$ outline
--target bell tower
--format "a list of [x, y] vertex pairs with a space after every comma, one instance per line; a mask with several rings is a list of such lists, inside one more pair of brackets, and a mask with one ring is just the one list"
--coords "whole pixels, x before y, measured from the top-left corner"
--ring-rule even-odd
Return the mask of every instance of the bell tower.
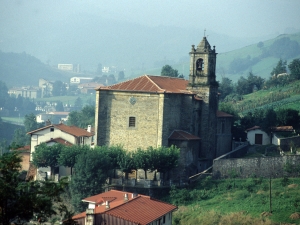
[[206, 37], [204, 37], [195, 49], [195, 45], [192, 45], [192, 48], [189, 54], [190, 56], [190, 66], [189, 83], [187, 89], [195, 94], [201, 101], [201, 108], [198, 113], [199, 118], [198, 124], [194, 125], [198, 127], [198, 134], [201, 139], [201, 147], [200, 152], [201, 158], [204, 158], [210, 160], [214, 159], [216, 156], [216, 150], [217, 146], [216, 143], [217, 119], [216, 115], [218, 107], [218, 83], [216, 80], [216, 56], [215, 45], [212, 50]]

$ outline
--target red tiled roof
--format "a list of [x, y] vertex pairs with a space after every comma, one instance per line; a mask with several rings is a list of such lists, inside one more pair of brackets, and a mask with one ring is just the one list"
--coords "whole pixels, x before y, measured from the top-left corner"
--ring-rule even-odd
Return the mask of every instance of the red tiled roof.
[[64, 124], [52, 124], [54, 125], [49, 125], [38, 129], [33, 131], [28, 132], [27, 134], [32, 134], [38, 131], [39, 131], [52, 127], [56, 128], [64, 132], [72, 135], [78, 137], [83, 137], [81, 136], [88, 137], [92, 136], [95, 134], [92, 132], [88, 132], [87, 130], [74, 126], [68, 126]]
[[290, 132], [294, 131], [293, 127], [291, 126], [279, 126], [277, 127], [272, 127], [271, 130], [277, 132], [275, 131], [279, 132], [283, 131]]
[[72, 146], [73, 144], [61, 138], [56, 138], [52, 139], [46, 142], [46, 143], [53, 142], [59, 143], [66, 146]]
[[[103, 213], [106, 214], [139, 224], [144, 225], [148, 224], [151, 222], [176, 209], [177, 207], [173, 205], [157, 200], [153, 199], [148, 196], [140, 195], [133, 197], [132, 193], [124, 192], [113, 190], [93, 196], [87, 198], [82, 201], [87, 202], [100, 203], [105, 200], [109, 202], [109, 209], [105, 209], [105, 204], [96, 206], [94, 210], [95, 214], [99, 214]], [[72, 219], [77, 219], [82, 218], [86, 216], [85, 212], [72, 216]], [[127, 193], [128, 197], [128, 201], [124, 201], [124, 195]]]
[[254, 127], [246, 129], [246, 131], [256, 130], [257, 129], [262, 129], [258, 126], [254, 126]]
[[192, 93], [188, 91], [187, 92], [186, 88], [188, 84], [188, 81], [180, 78], [166, 77], [162, 76], [144, 75], [143, 76], [117, 84], [105, 87], [101, 87], [96, 90], [109, 90], [132, 91], [145, 92], [172, 93]]
[[233, 117], [233, 115], [229, 114], [226, 113], [221, 111], [217, 111], [217, 117]]
[[14, 150], [23, 151], [30, 151], [30, 145], [26, 145], [26, 146], [21, 147], [17, 149]]
[[176, 131], [173, 131], [171, 135], [170, 135], [168, 139], [173, 140], [199, 140], [201, 139], [197, 136], [191, 134], [187, 132], [179, 130], [174, 130]]

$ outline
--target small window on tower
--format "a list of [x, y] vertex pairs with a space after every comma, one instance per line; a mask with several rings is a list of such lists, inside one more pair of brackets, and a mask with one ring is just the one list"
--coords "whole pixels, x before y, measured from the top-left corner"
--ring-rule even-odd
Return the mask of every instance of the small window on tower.
[[134, 117], [129, 117], [129, 127], [135, 127], [136, 125], [136, 118]]

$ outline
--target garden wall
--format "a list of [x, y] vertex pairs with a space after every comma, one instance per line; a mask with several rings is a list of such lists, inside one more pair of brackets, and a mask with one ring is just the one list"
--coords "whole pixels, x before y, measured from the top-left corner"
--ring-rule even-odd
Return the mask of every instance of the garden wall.
[[[258, 177], [268, 177], [272, 176], [274, 178], [288, 176], [298, 176], [298, 172], [300, 168], [300, 155], [293, 155], [291, 156], [268, 157], [252, 158], [247, 158], [225, 159], [215, 160], [213, 164], [213, 178], [224, 178], [235, 177], [246, 178], [255, 176]], [[286, 171], [288, 167], [289, 172]]]

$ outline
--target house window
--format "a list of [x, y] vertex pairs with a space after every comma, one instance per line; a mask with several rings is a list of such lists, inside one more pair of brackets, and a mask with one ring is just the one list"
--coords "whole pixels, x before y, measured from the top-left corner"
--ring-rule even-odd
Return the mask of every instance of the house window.
[[54, 132], [54, 127], [51, 127], [50, 130], [50, 132]]
[[129, 127], [136, 127], [136, 117], [129, 117]]

